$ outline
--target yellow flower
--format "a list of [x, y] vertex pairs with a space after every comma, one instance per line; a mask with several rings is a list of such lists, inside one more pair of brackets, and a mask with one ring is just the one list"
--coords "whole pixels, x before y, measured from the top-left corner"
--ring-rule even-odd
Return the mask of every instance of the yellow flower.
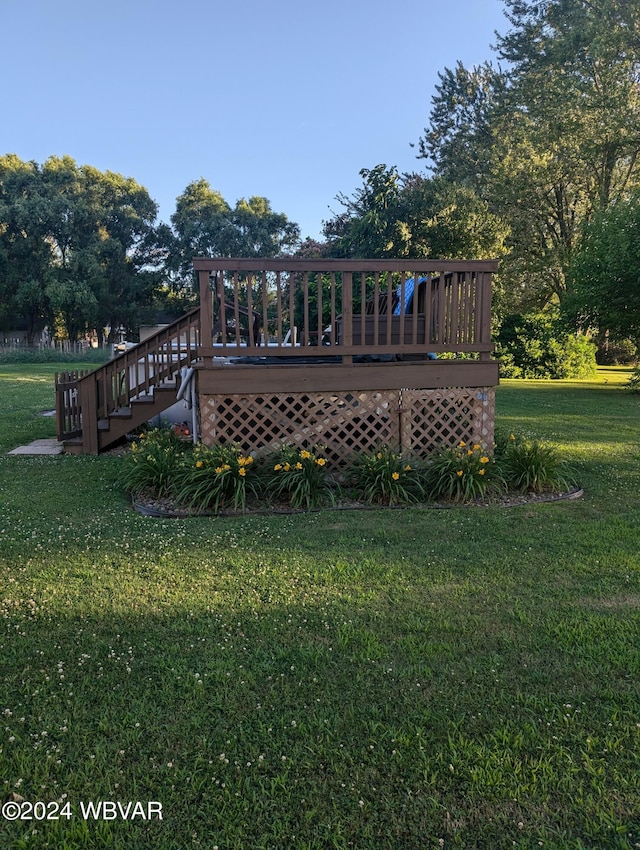
[[299, 470], [301, 470], [303, 467], [301, 462], [297, 462], [295, 468]]
[[473, 446], [473, 450], [478, 451], [482, 448], [481, 447], [479, 444], [474, 444]]
[[316, 464], [319, 466], [323, 466], [326, 464], [326, 460], [324, 458], [320, 457], [321, 458], [316, 459]]
[[463, 448], [466, 447], [466, 442], [462, 441], [460, 441], [458, 445], [459, 448]]
[[226, 471], [230, 469], [230, 465], [226, 463], [224, 465], [223, 463], [222, 470], [225, 471]]
[[202, 460], [198, 460], [196, 463], [196, 468], [200, 469], [204, 465]]
[[279, 471], [283, 469], [282, 464], [279, 463], [274, 466], [274, 470], [277, 471]]
[[215, 468], [215, 472], [216, 474], [220, 474], [224, 471], [223, 467], [217, 467]]
[[302, 450], [300, 453], [301, 458], [304, 459], [308, 459], [311, 457], [311, 453], [307, 450]]
[[470, 448], [467, 452], [467, 456], [472, 456], [473, 454], [473, 452]]
[[239, 468], [238, 473], [241, 477], [244, 477], [246, 474], [246, 470], [244, 467], [240, 467], [242, 468]]
[[396, 481], [399, 480], [400, 476], [401, 475], [397, 472], [393, 472], [392, 475], [392, 479]]
[[509, 436], [509, 440], [511, 441], [515, 441], [515, 436], [512, 432]]
[[482, 468], [478, 471], [479, 475], [484, 475], [486, 471], [484, 468]]
[[456, 474], [457, 474], [458, 477], [461, 477], [463, 475], [463, 471], [462, 470], [458, 470]]
[[383, 457], [382, 453], [378, 452], [376, 456], [378, 460], [381, 460]]
[[243, 467], [251, 463], [252, 462], [252, 458], [251, 457], [239, 456], [237, 461], [239, 467]]
[[480, 462], [484, 464], [489, 463], [490, 461], [489, 457], [485, 456], [484, 456], [480, 458]]
[[405, 471], [411, 471], [412, 468], [411, 465], [407, 464], [404, 468]]
[[285, 471], [289, 471], [291, 468], [291, 467], [288, 461], [284, 465], [284, 469]]

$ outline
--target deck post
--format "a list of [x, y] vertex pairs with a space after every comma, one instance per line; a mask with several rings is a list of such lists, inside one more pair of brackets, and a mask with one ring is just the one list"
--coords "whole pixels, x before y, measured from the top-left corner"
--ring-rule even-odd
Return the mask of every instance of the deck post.
[[200, 305], [200, 345], [210, 349], [212, 342], [213, 318], [213, 300], [210, 282], [210, 271], [201, 269], [198, 273]]
[[[353, 315], [353, 294], [352, 290], [353, 274], [351, 271], [344, 271], [342, 277], [342, 305], [343, 327], [343, 344], [351, 347], [353, 339], [352, 317]], [[343, 356], [343, 363], [350, 364], [353, 360], [351, 355]]]
[[97, 385], [94, 373], [91, 373], [79, 382], [78, 389], [79, 399], [82, 421], [82, 437], [83, 443], [82, 454], [99, 454], [98, 431], [97, 400]]
[[[478, 276], [480, 283], [480, 298], [481, 300], [479, 314], [480, 324], [480, 332], [479, 336], [481, 343], [489, 344], [491, 340], [491, 312], [492, 290], [492, 272], [480, 272]], [[491, 359], [491, 351], [481, 351], [479, 354], [479, 359], [485, 361]]]

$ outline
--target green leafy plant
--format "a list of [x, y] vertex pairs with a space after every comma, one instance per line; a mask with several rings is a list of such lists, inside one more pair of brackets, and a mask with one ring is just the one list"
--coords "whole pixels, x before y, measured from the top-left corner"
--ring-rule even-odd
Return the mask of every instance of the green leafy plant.
[[177, 469], [175, 479], [176, 502], [199, 511], [211, 510], [216, 513], [227, 507], [231, 507], [235, 510], [242, 510], [246, 508], [247, 497], [250, 492], [256, 492], [254, 460], [252, 455], [244, 454], [238, 445], [216, 445], [211, 448], [198, 443]]
[[432, 498], [450, 500], [462, 502], [484, 497], [490, 491], [502, 487], [502, 481], [495, 461], [481, 444], [471, 444], [461, 441], [455, 448], [451, 447], [442, 448], [436, 451], [428, 463], [426, 474], [427, 488]]
[[626, 382], [625, 387], [633, 393], [640, 394], [640, 367], [636, 367], [633, 371], [629, 377], [628, 381]]
[[288, 445], [272, 458], [272, 462], [267, 466], [268, 476], [266, 490], [276, 498], [285, 500], [294, 508], [303, 508], [307, 509], [319, 507], [328, 501], [333, 501], [334, 497], [331, 487], [332, 480], [327, 471], [327, 460], [320, 449], [297, 449]]
[[524, 492], [559, 492], [569, 489], [571, 482], [568, 468], [553, 445], [537, 440], [522, 439], [512, 435], [500, 457], [500, 468], [509, 488]]
[[172, 491], [177, 467], [188, 446], [171, 429], [156, 428], [141, 433], [137, 441], [132, 444], [129, 452], [124, 459], [123, 483], [126, 490], [134, 495], [145, 493], [161, 498], [169, 495]]
[[347, 480], [357, 491], [359, 497], [363, 497], [369, 504], [385, 504], [390, 505], [415, 503], [425, 496], [417, 463], [403, 458], [401, 453], [386, 446], [381, 446], [374, 453], [357, 456], [347, 474]]

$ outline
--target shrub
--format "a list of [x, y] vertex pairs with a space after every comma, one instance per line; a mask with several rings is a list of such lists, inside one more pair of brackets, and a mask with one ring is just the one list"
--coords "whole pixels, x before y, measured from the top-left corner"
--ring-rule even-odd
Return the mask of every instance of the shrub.
[[157, 428], [139, 434], [138, 441], [132, 444], [131, 449], [124, 459], [123, 483], [126, 490], [135, 495], [146, 493], [160, 498], [168, 496], [172, 492], [175, 475], [180, 458], [184, 455], [187, 445], [171, 429]]
[[256, 492], [254, 460], [252, 456], [243, 454], [240, 448], [234, 444], [209, 447], [198, 444], [189, 455], [185, 457], [177, 469], [175, 477], [175, 493], [177, 502], [199, 511], [211, 510], [216, 513], [230, 505], [234, 510], [245, 510], [248, 492]]
[[631, 374], [628, 380], [624, 386], [633, 393], [640, 393], [640, 367], [636, 367]]
[[501, 377], [512, 378], [541, 378], [560, 379], [593, 377], [596, 370], [595, 352], [597, 347], [584, 336], [569, 332], [551, 312], [525, 314], [514, 314], [505, 317], [496, 340], [496, 356], [501, 362]]
[[48, 348], [39, 349], [29, 348], [0, 347], [0, 363], [9, 364], [74, 363], [86, 363], [87, 367], [96, 367], [105, 363], [110, 359], [109, 351], [105, 349], [88, 349], [81, 351], [62, 351], [58, 349]]
[[437, 450], [430, 459], [426, 471], [427, 490], [434, 499], [444, 499], [462, 502], [484, 497], [488, 492], [501, 488], [502, 482], [497, 467], [493, 459], [483, 446], [476, 444], [468, 445], [463, 440], [454, 448], [448, 447]]
[[359, 496], [363, 496], [369, 504], [389, 504], [414, 503], [424, 496], [424, 489], [421, 483], [419, 470], [415, 462], [410, 462], [403, 458], [400, 452], [395, 451], [386, 446], [381, 446], [374, 454], [357, 456], [347, 473], [347, 482], [356, 488]]
[[331, 479], [327, 472], [326, 459], [320, 449], [298, 449], [287, 446], [274, 456], [268, 466], [267, 492], [279, 499], [284, 499], [294, 508], [309, 508], [319, 507], [328, 500], [332, 501]]
[[511, 435], [510, 441], [501, 453], [500, 460], [500, 467], [508, 488], [523, 492], [561, 492], [568, 489], [571, 485], [568, 468], [555, 447], [537, 440], [522, 439]]

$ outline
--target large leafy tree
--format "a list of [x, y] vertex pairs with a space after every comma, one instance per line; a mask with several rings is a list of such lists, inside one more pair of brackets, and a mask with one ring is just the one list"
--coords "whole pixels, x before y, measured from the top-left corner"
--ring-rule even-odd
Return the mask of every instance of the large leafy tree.
[[192, 279], [192, 258], [199, 256], [273, 257], [285, 254], [294, 249], [301, 237], [298, 225], [288, 220], [287, 216], [273, 211], [268, 200], [259, 196], [239, 200], [233, 209], [219, 192], [211, 188], [207, 180], [202, 178], [189, 184], [177, 199], [175, 212], [171, 218], [174, 233], [173, 238], [169, 240], [167, 266], [177, 287]]
[[504, 218], [510, 226], [510, 260], [503, 265], [503, 277], [509, 277], [515, 301], [541, 304], [565, 297], [569, 264], [583, 223], [597, 210], [625, 196], [639, 181], [640, 109], [638, 34], [640, 30], [640, 7], [622, 0], [504, 0], [510, 29], [497, 37], [497, 54], [506, 71], [486, 65], [468, 72], [460, 65], [442, 74], [431, 112], [431, 124], [420, 144], [420, 155], [429, 157], [435, 173], [473, 187], [494, 213]]
[[160, 268], [154, 253], [156, 206], [145, 189], [133, 180], [111, 172], [103, 173], [89, 166], [78, 167], [71, 157], [50, 157], [42, 167], [34, 163], [24, 163], [13, 154], [0, 158], [0, 287], [6, 294], [7, 314], [22, 318], [26, 323], [31, 337], [56, 317], [62, 320], [71, 339], [75, 339], [88, 327], [108, 328], [112, 340], [119, 325], [134, 328], [141, 305], [148, 303], [159, 279]]
[[472, 187], [451, 182], [443, 178], [428, 179], [416, 174], [398, 174], [397, 168], [379, 164], [373, 169], [360, 171], [364, 183], [350, 198], [340, 194], [337, 199], [345, 209], [324, 225], [330, 252], [341, 256], [375, 257], [493, 258], [503, 253], [507, 228], [490, 210]]
[[24, 162], [13, 154], [0, 157], [0, 312], [5, 326], [10, 325], [17, 319], [24, 323], [29, 341], [51, 321], [51, 310], [45, 287], [52, 280], [52, 249], [48, 239], [48, 226], [46, 204], [43, 199], [41, 170], [35, 162]]
[[619, 200], [605, 209], [601, 209], [586, 226], [578, 247], [573, 256], [569, 276], [569, 292], [565, 305], [566, 313], [580, 325], [597, 327], [601, 332], [610, 331], [615, 337], [632, 339], [640, 350], [640, 280], [638, 276], [640, 265], [640, 193], [636, 193], [628, 200]]
[[85, 193], [94, 216], [95, 225], [91, 242], [91, 257], [94, 263], [90, 286], [97, 300], [99, 324], [109, 329], [109, 340], [113, 342], [118, 326], [129, 330], [135, 329], [141, 307], [149, 304], [162, 279], [162, 271], [158, 261], [154, 224], [158, 207], [144, 188], [133, 179], [108, 171], [104, 173], [85, 165], [82, 170]]

